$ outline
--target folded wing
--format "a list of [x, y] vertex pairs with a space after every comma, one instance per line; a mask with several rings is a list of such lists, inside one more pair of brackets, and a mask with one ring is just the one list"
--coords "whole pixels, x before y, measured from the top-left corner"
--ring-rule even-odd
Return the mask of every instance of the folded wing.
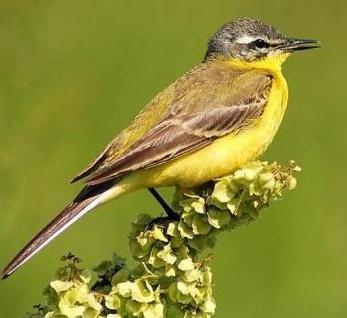
[[161, 121], [130, 146], [125, 152], [110, 164], [99, 169], [87, 179], [87, 183], [91, 185], [98, 184], [140, 169], [149, 169], [204, 147], [216, 139], [232, 132], [236, 133], [242, 129], [254, 123], [254, 120], [261, 116], [266, 105], [267, 99], [271, 86], [272, 79], [266, 74], [259, 72], [233, 85], [242, 85], [238, 88], [239, 94], [231, 94], [224, 96], [216, 95], [216, 98], [210, 98], [208, 103], [201, 105], [187, 104], [189, 105], [173, 104], [170, 113]]

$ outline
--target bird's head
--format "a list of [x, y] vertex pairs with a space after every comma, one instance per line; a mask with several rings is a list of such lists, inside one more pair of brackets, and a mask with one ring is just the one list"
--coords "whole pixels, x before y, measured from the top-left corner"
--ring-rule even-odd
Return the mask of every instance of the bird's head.
[[273, 27], [262, 22], [256, 19], [248, 18], [240, 18], [230, 23], [227, 23], [216, 32], [210, 39], [208, 45], [208, 49], [205, 57], [205, 61], [214, 57], [223, 57], [240, 60], [246, 62], [252, 62], [266, 59], [267, 58], [274, 58], [282, 63], [291, 52], [315, 48], [320, 47], [320, 42], [315, 40], [290, 38], [283, 35]]

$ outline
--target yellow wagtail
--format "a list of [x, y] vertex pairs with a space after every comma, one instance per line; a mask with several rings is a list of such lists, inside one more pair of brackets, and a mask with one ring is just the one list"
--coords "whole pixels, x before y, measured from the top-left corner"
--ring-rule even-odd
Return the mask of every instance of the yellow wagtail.
[[258, 20], [247, 18], [241, 18], [225, 25], [212, 36], [203, 62], [189, 71], [160, 93], [139, 113], [132, 123], [109, 143], [104, 150], [88, 167], [75, 177], [72, 182], [85, 178], [86, 185], [75, 199], [25, 246], [3, 271], [2, 275], [3, 279], [11, 274], [53, 239], [86, 213], [103, 203], [126, 193], [143, 188], [148, 188], [154, 196], [162, 205], [170, 217], [176, 216], [153, 188], [173, 185], [185, 188], [193, 187], [230, 173], [244, 164], [260, 156], [270, 144], [280, 125], [286, 108], [288, 95], [287, 85], [281, 71], [281, 66], [291, 52], [319, 47], [319, 42], [312, 40], [304, 40], [285, 37], [274, 28]]

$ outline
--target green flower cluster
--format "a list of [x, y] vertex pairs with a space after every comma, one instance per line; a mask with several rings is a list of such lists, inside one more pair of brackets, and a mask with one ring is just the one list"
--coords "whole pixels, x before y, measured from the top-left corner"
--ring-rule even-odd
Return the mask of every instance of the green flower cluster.
[[213, 286], [211, 269], [208, 264], [210, 257], [209, 252], [216, 242], [215, 236], [220, 231], [232, 229], [255, 219], [261, 209], [268, 206], [271, 201], [281, 197], [284, 189], [295, 189], [296, 180], [293, 174], [301, 169], [293, 162], [285, 167], [272, 163], [256, 161], [248, 164], [231, 175], [210, 182], [189, 192], [177, 189], [173, 204], [174, 209], [181, 215], [178, 221], [159, 220], [155, 222], [147, 215], [140, 215], [132, 226], [129, 242], [132, 255], [139, 265], [130, 270], [120, 258], [115, 256], [113, 260], [103, 262], [92, 272], [83, 271], [77, 268], [78, 259], [71, 254], [64, 258], [69, 263], [59, 270], [58, 279], [51, 282], [45, 293], [47, 297], [47, 307], [37, 306], [37, 313], [27, 317], [61, 318], [65, 317], [102, 318], [128, 318], [132, 317], [151, 318], [177, 317], [182, 318], [208, 318], [214, 316], [216, 305], [213, 296]]

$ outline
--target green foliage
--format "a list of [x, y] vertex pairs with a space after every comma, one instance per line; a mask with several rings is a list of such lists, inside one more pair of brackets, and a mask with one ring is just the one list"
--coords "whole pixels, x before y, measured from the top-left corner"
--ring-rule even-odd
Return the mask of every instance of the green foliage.
[[213, 295], [213, 286], [212, 273], [209, 264], [211, 249], [215, 245], [217, 233], [235, 228], [257, 218], [261, 209], [268, 206], [270, 202], [281, 197], [284, 189], [295, 189], [296, 183], [293, 173], [300, 170], [292, 161], [286, 168], [274, 163], [255, 161], [229, 175], [187, 192], [177, 189], [172, 207], [180, 214], [180, 220], [148, 225], [152, 219], [147, 215], [140, 215], [133, 224], [129, 239], [130, 250], [138, 265], [132, 269], [128, 268], [123, 260], [115, 254], [111, 261], [104, 261], [92, 271], [82, 270], [78, 267], [80, 260], [70, 253], [61, 260], [68, 262], [57, 271], [57, 279], [52, 281], [46, 289], [47, 305], [36, 307], [37, 313], [26, 316], [33, 318], [43, 317], [48, 318], [78, 317], [91, 318], [103, 317], [110, 318], [132, 317], [149, 318], [174, 317], [189, 318], [208, 318], [214, 316], [216, 305]]

